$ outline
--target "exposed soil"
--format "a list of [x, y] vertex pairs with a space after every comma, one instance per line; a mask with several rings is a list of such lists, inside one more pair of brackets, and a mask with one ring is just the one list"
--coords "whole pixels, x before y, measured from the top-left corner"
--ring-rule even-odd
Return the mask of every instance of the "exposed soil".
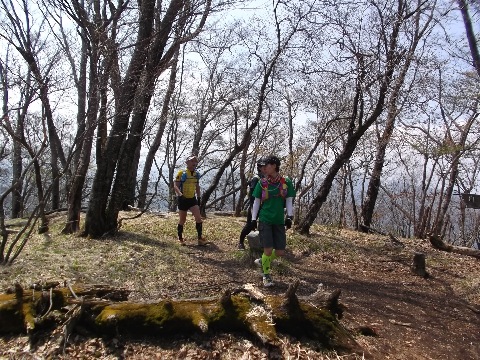
[[[187, 246], [181, 246], [176, 239], [176, 214], [144, 214], [138, 219], [124, 220], [120, 233], [115, 237], [96, 240], [60, 235], [62, 217], [53, 219], [50, 236], [32, 238], [17, 261], [11, 266], [1, 268], [1, 290], [18, 282], [24, 286], [54, 280], [88, 284], [107, 284], [132, 290], [129, 300], [142, 301], [218, 296], [228, 287], [240, 287], [247, 283], [253, 283], [264, 292], [282, 294], [295, 279], [300, 281], [298, 295], [309, 295], [321, 287], [327, 291], [341, 289], [340, 301], [346, 308], [340, 323], [353, 334], [364, 352], [356, 354], [339, 354], [321, 349], [311, 340], [282, 337], [282, 346], [275, 349], [267, 348], [246, 334], [233, 333], [208, 336], [176, 334], [171, 338], [126, 339], [120, 336], [112, 339], [91, 338], [80, 331], [72, 334], [63, 354], [56, 358], [147, 359], [261, 359], [275, 358], [308, 359], [480, 359], [480, 263], [477, 259], [435, 250], [424, 240], [398, 239], [401, 243], [392, 242], [387, 236], [371, 235], [325, 227], [313, 227], [311, 236], [307, 238], [289, 230], [287, 258], [273, 262], [272, 270], [275, 286], [268, 289], [262, 288], [259, 269], [254, 265], [248, 251], [237, 251], [238, 234], [246, 219], [211, 215], [204, 221], [204, 232], [210, 243], [203, 248], [196, 245], [193, 219], [189, 217], [186, 227]], [[47, 337], [30, 344], [28, 336], [0, 337], [0, 359], [44, 359], [53, 341]], [[417, 276], [411, 269], [413, 255], [417, 252], [425, 253], [428, 277]], [[122, 213], [121, 217], [129, 217], [131, 213]]]

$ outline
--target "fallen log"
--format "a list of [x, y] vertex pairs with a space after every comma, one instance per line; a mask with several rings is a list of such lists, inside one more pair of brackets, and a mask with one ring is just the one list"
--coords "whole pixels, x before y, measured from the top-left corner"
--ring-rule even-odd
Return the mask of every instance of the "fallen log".
[[[340, 290], [322, 294], [317, 293], [307, 297], [296, 297], [298, 281], [290, 286], [285, 295], [268, 295], [251, 285], [238, 289], [227, 289], [221, 297], [177, 300], [169, 299], [148, 303], [138, 303], [125, 301], [126, 290], [106, 287], [74, 287], [54, 289], [47, 291], [24, 290], [18, 285], [13, 293], [0, 295], [0, 333], [27, 333], [32, 336], [36, 332], [52, 328], [52, 322], [63, 329], [60, 344], [64, 344], [66, 338], [74, 329], [76, 325], [97, 335], [116, 335], [135, 336], [150, 335], [167, 336], [192, 333], [210, 334], [218, 332], [248, 332], [265, 344], [276, 346], [280, 345], [279, 334], [287, 334], [300, 338], [306, 337], [316, 340], [325, 348], [351, 352], [360, 349], [351, 335], [339, 322], [344, 307], [338, 303]], [[75, 312], [75, 321], [70, 320], [67, 310], [81, 306], [81, 312]], [[117, 294], [117, 296], [108, 296], [110, 300], [104, 300], [107, 294]]]
[[460, 246], [456, 246], [448, 244], [441, 240], [440, 237], [429, 234], [428, 236], [431, 244], [434, 248], [447, 252], [470, 256], [475, 258], [480, 259], [480, 250]]

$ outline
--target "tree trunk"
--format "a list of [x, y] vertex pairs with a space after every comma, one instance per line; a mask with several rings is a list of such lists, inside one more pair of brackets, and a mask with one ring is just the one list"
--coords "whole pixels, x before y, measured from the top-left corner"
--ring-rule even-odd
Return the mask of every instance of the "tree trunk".
[[[83, 196], [83, 189], [90, 162], [94, 134], [97, 122], [97, 114], [99, 106], [98, 93], [99, 84], [107, 81], [108, 75], [108, 68], [104, 70], [102, 82], [99, 79], [99, 70], [97, 66], [90, 66], [89, 82], [88, 105], [86, 119], [83, 123], [84, 132], [75, 139], [80, 143], [76, 146], [81, 146], [74, 174], [69, 187], [67, 222], [61, 233], [67, 234], [74, 233], [80, 230], [80, 215]], [[99, 58], [99, 49], [98, 45], [99, 39], [97, 34], [91, 37], [90, 52], [90, 62], [97, 65]]]
[[[245, 174], [245, 167], [247, 156], [248, 151], [248, 147], [244, 147], [246, 148], [242, 151], [242, 156], [241, 156], [239, 168], [240, 186], [239, 200], [238, 201], [235, 209], [234, 210], [234, 216], [237, 217], [241, 215], [241, 212], [244, 206], [244, 199], [247, 194], [247, 180]], [[256, 164], [254, 168], [255, 170], [253, 171], [257, 171], [257, 169]], [[249, 201], [251, 200], [246, 200]]]
[[168, 87], [164, 97], [158, 128], [155, 138], [149, 150], [145, 160], [139, 193], [137, 206], [140, 208], [144, 208], [146, 204], [146, 199], [152, 165], [157, 151], [160, 146], [161, 142], [167, 122], [170, 103], [175, 87], [177, 72], [177, 68], [179, 53], [178, 49], [172, 60], [171, 66], [171, 70]]
[[457, 0], [462, 16], [465, 28], [467, 38], [469, 45], [474, 67], [479, 77], [480, 75], [480, 54], [478, 48], [477, 42], [471, 19], [469, 14], [467, 1], [463, 0]]
[[350, 192], [352, 209], [353, 216], [352, 214], [353, 220], [352, 218], [353, 223], [353, 227], [355, 230], [359, 230], [359, 221], [356, 202], [355, 197], [355, 191], [353, 183], [352, 174], [352, 168], [350, 163], [348, 163], [348, 179]]
[[[165, 65], [178, 50], [179, 43], [172, 45], [176, 51], [164, 51], [169, 37], [164, 34], [169, 34], [171, 31], [178, 13], [182, 10], [183, 1], [171, 1], [168, 9], [161, 23], [161, 29], [158, 30], [152, 44], [149, 49], [149, 53], [147, 59], [140, 81], [139, 85], [136, 89], [136, 94], [132, 111], [132, 119], [130, 124], [128, 137], [123, 143], [119, 158], [117, 164], [117, 169], [111, 196], [106, 213], [106, 232], [115, 232], [117, 228], [118, 213], [122, 208], [123, 204], [128, 197], [129, 185], [136, 182], [136, 167], [135, 170], [135, 178], [131, 179], [132, 169], [135, 159], [136, 150], [140, 148], [147, 115], [151, 99], [154, 93], [156, 81], [158, 77], [165, 69]], [[175, 42], [179, 40], [176, 37]]]
[[339, 154], [330, 168], [322, 183], [305, 216], [299, 223], [297, 227], [301, 234], [309, 234], [309, 230], [316, 218], [319, 210], [327, 198], [335, 177], [339, 171], [349, 159], [355, 148], [359, 138], [353, 138], [348, 140], [341, 154]]
[[97, 164], [97, 170], [93, 181], [91, 194], [86, 219], [84, 235], [89, 235], [97, 238], [103, 235], [107, 232], [113, 229], [107, 227], [106, 211], [107, 203], [120, 151], [127, 131], [130, 115], [139, 81], [144, 67], [153, 30], [155, 2], [154, 0], [141, 1], [139, 19], [139, 26], [136, 44], [127, 72], [121, 87], [121, 93], [109, 137], [102, 158]]
[[342, 167], [341, 181], [340, 198], [340, 208], [338, 224], [339, 227], [342, 228], [346, 226], [346, 214], [345, 210], [346, 204], [346, 199], [347, 179], [347, 164]]
[[[12, 184], [13, 188], [12, 193], [12, 207], [11, 214], [12, 218], [20, 218], [23, 214], [23, 202], [22, 195], [23, 183], [22, 174], [23, 170], [22, 155], [22, 147], [19, 141], [14, 141], [13, 146], [12, 173]], [[18, 138], [23, 138], [24, 130], [24, 117], [23, 113], [18, 116], [16, 128], [15, 133]]]
[[73, 159], [73, 173], [75, 173], [79, 165], [81, 151], [83, 147], [84, 134], [86, 129], [86, 124], [87, 92], [87, 62], [88, 58], [87, 51], [87, 38], [85, 29], [80, 29], [82, 42], [79, 66], [79, 75], [76, 83], [77, 93], [77, 115], [76, 119], [77, 123], [77, 130], [74, 143], [75, 151]]
[[372, 219], [379, 191], [382, 173], [385, 160], [385, 155], [387, 146], [393, 133], [396, 113], [394, 116], [389, 116], [388, 118], [386, 127], [377, 147], [376, 155], [374, 163], [374, 167], [369, 181], [365, 199], [361, 211], [362, 224], [368, 227], [372, 226]]
[[433, 17], [431, 16], [422, 24], [421, 29], [419, 18], [424, 15], [418, 11], [413, 15], [418, 19], [415, 21], [416, 27], [414, 32], [414, 36], [410, 45], [408, 52], [405, 56], [405, 62], [401, 67], [397, 76], [389, 97], [387, 118], [384, 130], [378, 142], [377, 147], [373, 171], [369, 182], [365, 200], [363, 203], [361, 217], [363, 225], [370, 227], [380, 187], [381, 178], [384, 166], [386, 150], [393, 133], [398, 112], [400, 92], [404, 86], [406, 76], [409, 69], [417, 47], [421, 38], [423, 37]]

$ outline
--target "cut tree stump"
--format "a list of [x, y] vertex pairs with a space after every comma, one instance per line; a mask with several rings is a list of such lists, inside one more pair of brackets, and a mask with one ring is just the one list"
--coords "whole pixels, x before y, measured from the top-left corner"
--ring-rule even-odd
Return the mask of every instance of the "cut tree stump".
[[[25, 290], [18, 285], [9, 293], [0, 295], [0, 334], [27, 333], [32, 337], [42, 331], [48, 331], [58, 337], [58, 328], [62, 328], [65, 335], [74, 332], [77, 325], [93, 334], [110, 335], [122, 335], [136, 337], [153, 334], [166, 337], [178, 334], [200, 333], [206, 335], [218, 332], [234, 332], [241, 331], [249, 333], [265, 344], [276, 346], [280, 345], [279, 334], [287, 334], [300, 338], [306, 337], [316, 340], [326, 349], [333, 349], [340, 353], [361, 351], [351, 334], [339, 323], [344, 307], [339, 303], [340, 289], [331, 293], [319, 292], [306, 297], [297, 297], [296, 292], [299, 282], [289, 285], [287, 293], [283, 295], [272, 295], [264, 294], [252, 284], [246, 284], [243, 288], [226, 290], [221, 297], [180, 300], [167, 299], [151, 303], [139, 303], [126, 301], [127, 290], [103, 286], [58, 288], [47, 291]], [[69, 318], [69, 314], [76, 314], [73, 322]]]
[[426, 270], [425, 254], [418, 252], [414, 254], [412, 268], [413, 272], [418, 275], [425, 278], [429, 276]]

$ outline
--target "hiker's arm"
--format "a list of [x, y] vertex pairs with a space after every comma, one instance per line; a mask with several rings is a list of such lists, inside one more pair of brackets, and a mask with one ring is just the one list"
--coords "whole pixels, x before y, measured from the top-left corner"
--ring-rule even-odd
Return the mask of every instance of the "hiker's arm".
[[180, 186], [180, 182], [176, 182], [175, 180], [173, 187], [175, 192], [177, 196], [181, 196], [183, 195], [179, 187]]
[[256, 220], [257, 218], [260, 207], [261, 200], [259, 199], [261, 198], [255, 198], [255, 200], [252, 207], [252, 220]]
[[293, 210], [293, 197], [287, 197], [286, 200], [286, 206], [287, 216], [293, 218], [294, 211]]
[[198, 182], [197, 181], [196, 188], [196, 193], [198, 201], [200, 201], [200, 187]]

